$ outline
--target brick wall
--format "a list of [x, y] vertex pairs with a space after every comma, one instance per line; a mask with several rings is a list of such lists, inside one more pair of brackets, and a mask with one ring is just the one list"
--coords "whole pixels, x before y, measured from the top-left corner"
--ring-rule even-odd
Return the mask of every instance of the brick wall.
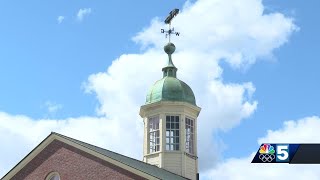
[[55, 171], [59, 173], [61, 180], [90, 180], [113, 179], [121, 179], [125, 180], [130, 179], [145, 179], [124, 169], [107, 162], [74, 147], [57, 140], [55, 140], [51, 143], [32, 160], [11, 179], [16, 180], [45, 180], [46, 177], [50, 172]]

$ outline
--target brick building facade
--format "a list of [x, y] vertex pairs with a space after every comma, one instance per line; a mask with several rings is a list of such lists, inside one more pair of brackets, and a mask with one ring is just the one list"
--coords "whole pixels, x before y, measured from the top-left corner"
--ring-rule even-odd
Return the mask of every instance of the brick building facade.
[[166, 170], [143, 162], [90, 144], [56, 133], [52, 133], [44, 140], [1, 179], [6, 180], [84, 180], [121, 179], [126, 180], [135, 179], [139, 180], [148, 179], [186, 179], [183, 177]]

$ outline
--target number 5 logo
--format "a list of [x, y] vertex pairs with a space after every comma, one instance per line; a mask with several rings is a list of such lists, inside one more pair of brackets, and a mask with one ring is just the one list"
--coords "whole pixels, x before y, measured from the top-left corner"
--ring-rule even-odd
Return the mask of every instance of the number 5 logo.
[[276, 154], [276, 161], [279, 162], [289, 162], [289, 145], [287, 144], [283, 144], [275, 146], [277, 147], [276, 152], [277, 156]]

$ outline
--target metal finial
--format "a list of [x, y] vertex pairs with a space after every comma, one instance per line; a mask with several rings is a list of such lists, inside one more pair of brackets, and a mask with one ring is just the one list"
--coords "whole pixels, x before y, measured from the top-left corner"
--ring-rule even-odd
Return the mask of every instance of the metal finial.
[[171, 34], [176, 34], [174, 35], [179, 36], [180, 34], [179, 32], [175, 32], [173, 27], [171, 30], [171, 22], [174, 17], [177, 16], [178, 12], [179, 14], [179, 9], [175, 9], [171, 11], [167, 17], [164, 22], [169, 25], [169, 30], [165, 31], [164, 29], [161, 29], [161, 33], [167, 33], [165, 34], [167, 39], [168, 36], [169, 38], [169, 44], [171, 39]]

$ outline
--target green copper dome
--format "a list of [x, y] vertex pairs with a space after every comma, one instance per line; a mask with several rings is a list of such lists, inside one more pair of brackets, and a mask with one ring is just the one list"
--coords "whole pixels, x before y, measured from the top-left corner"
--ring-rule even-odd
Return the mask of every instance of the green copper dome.
[[146, 104], [148, 104], [161, 101], [177, 101], [190, 103], [194, 105], [196, 105], [195, 97], [193, 92], [191, 88], [184, 82], [176, 78], [176, 75], [177, 69], [173, 64], [171, 56], [175, 50], [175, 47], [173, 43], [168, 43], [164, 48], [165, 52], [168, 54], [168, 58], [169, 58], [167, 66], [162, 69], [163, 73], [163, 78], [157, 81], [150, 89], [147, 95], [146, 100]]
[[146, 102], [146, 104], [152, 103], [160, 101], [179, 101], [191, 103], [191, 104], [196, 105], [195, 97], [193, 92], [191, 88], [184, 82], [174, 77], [171, 77], [167, 76], [157, 81], [150, 89], [147, 95]]

